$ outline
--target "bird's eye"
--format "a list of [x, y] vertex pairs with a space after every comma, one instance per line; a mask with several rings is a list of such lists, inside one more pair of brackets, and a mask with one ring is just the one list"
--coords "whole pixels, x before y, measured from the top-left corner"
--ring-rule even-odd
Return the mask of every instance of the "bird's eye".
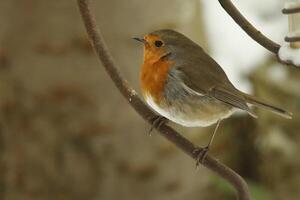
[[163, 44], [163, 42], [159, 40], [156, 40], [154, 44], [155, 44], [156, 47], [161, 47]]

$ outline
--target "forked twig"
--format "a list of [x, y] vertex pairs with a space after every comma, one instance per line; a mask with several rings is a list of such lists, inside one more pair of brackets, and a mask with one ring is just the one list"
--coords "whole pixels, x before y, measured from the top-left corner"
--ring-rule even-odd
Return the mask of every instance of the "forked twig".
[[[98, 57], [102, 63], [111, 78], [120, 91], [130, 104], [140, 115], [142, 117], [150, 123], [152, 123], [150, 119], [156, 116], [156, 114], [148, 108], [138, 96], [134, 89], [129, 86], [126, 80], [122, 77], [115, 64], [106, 46], [103, 38], [98, 27], [97, 27], [94, 15], [91, 11], [89, 0], [77, 0], [80, 11], [88, 36], [93, 47]], [[243, 178], [231, 169], [223, 164], [212, 157], [208, 155], [205, 160], [203, 164], [204, 166], [213, 171], [231, 184], [236, 189], [238, 196], [238, 200], [250, 200], [249, 190], [247, 185]], [[163, 125], [158, 128], [158, 130], [161, 134], [180, 149], [190, 156], [195, 159], [197, 158], [197, 147], [173, 129], [166, 125]]]

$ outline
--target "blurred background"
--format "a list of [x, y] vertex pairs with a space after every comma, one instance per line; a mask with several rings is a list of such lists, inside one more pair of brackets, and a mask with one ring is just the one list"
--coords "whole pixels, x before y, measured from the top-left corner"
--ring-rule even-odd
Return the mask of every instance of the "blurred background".
[[[1, 0], [0, 5], [0, 186], [0, 199], [7, 200], [72, 200], [110, 200], [125, 199], [136, 200], [223, 199], [234, 199], [234, 190], [225, 182], [204, 167], [195, 170], [195, 161], [180, 151], [154, 131], [151, 138], [147, 133], [150, 128], [127, 103], [110, 80], [89, 45], [75, 1], [62, 0], [58, 1], [36, 0]], [[116, 0], [93, 0], [93, 5], [99, 25], [114, 58], [124, 76], [139, 91], [139, 69], [142, 62], [142, 47], [130, 38], [162, 28], [172, 28], [184, 33], [202, 46], [221, 64], [236, 87], [282, 107], [294, 113], [294, 118], [290, 121], [261, 110], [257, 110], [259, 118], [255, 120], [241, 112], [222, 122], [210, 153], [243, 176], [249, 183], [253, 200], [300, 200], [300, 114], [300, 70], [293, 67], [278, 64], [274, 56], [249, 38], [233, 21], [216, 1], [208, 0], [132, 0], [128, 1]], [[282, 15], [283, 1], [279, 0], [242, 0], [234, 2], [239, 9], [257, 28], [277, 42], [282, 43], [288, 27], [286, 16]], [[176, 129], [195, 143], [204, 146], [207, 142], [214, 127], [202, 128], [185, 128], [171, 124]]]

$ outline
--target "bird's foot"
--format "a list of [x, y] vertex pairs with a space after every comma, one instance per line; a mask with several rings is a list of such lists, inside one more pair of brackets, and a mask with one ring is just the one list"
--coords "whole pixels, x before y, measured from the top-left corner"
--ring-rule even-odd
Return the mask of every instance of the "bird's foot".
[[168, 119], [162, 116], [158, 115], [155, 116], [150, 118], [149, 120], [150, 120], [152, 124], [150, 129], [148, 133], [150, 135], [154, 128], [158, 128], [156, 129], [160, 128], [160, 127], [168, 122]]
[[204, 164], [204, 163], [209, 151], [209, 146], [207, 146], [203, 148], [197, 148], [192, 152], [196, 154], [197, 154], [196, 161], [196, 166], [197, 168], [200, 164]]

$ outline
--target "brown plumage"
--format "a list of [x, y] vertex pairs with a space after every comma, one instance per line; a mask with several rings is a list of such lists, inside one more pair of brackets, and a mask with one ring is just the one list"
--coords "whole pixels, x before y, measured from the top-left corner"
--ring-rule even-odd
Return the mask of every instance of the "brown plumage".
[[142, 93], [148, 104], [156, 111], [165, 117], [184, 126], [207, 126], [230, 116], [235, 110], [239, 109], [248, 112], [251, 116], [256, 117], [256, 114], [248, 107], [251, 105], [268, 110], [287, 118], [291, 118], [291, 113], [256, 98], [256, 97], [244, 93], [235, 88], [217, 62], [212, 58], [198, 45], [183, 35], [173, 30], [160, 30], [147, 34], [144, 38], [138, 40], [144, 43], [144, 60], [140, 77]]

